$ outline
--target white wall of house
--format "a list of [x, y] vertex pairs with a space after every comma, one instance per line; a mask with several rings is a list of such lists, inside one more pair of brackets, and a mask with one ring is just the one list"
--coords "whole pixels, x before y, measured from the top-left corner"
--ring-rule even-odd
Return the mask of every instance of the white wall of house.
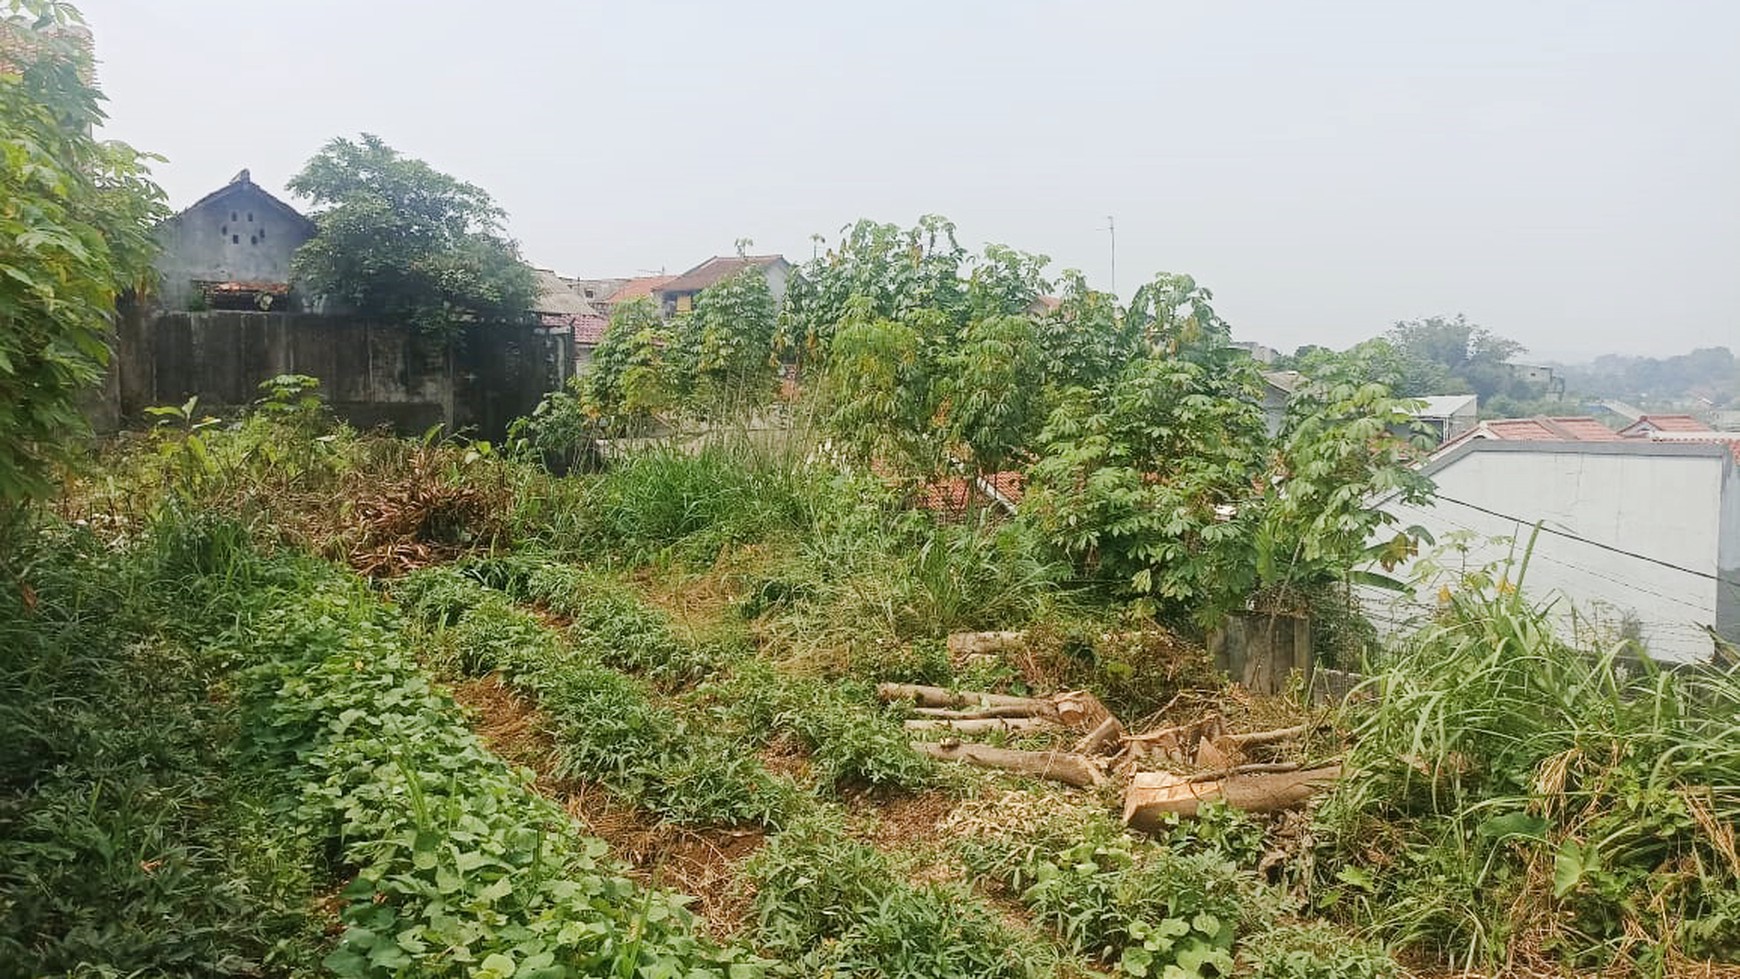
[[[1740, 483], [1733, 458], [1723, 446], [1650, 443], [1554, 443], [1475, 440], [1452, 450], [1426, 468], [1437, 485], [1436, 498], [1421, 506], [1383, 504], [1404, 526], [1417, 524], [1429, 530], [1442, 546], [1458, 533], [1469, 536], [1466, 555], [1441, 550], [1433, 559], [1453, 567], [1477, 568], [1524, 552], [1536, 521], [1543, 521], [1523, 580], [1523, 594], [1537, 601], [1552, 600], [1558, 627], [1569, 636], [1583, 629], [1611, 638], [1629, 625], [1656, 658], [1675, 661], [1707, 660], [1714, 646], [1706, 628], [1716, 628], [1732, 641], [1740, 641], [1740, 589], [1728, 584], [1740, 562]], [[1403, 600], [1373, 592], [1364, 597], [1381, 625], [1395, 632], [1411, 627], [1435, 608], [1438, 590], [1434, 581]], [[1402, 574], [1425, 568], [1418, 560]]]

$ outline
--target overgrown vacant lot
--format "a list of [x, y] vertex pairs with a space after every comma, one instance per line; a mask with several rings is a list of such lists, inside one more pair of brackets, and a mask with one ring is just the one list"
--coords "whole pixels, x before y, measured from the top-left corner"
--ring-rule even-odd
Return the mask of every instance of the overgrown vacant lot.
[[[595, 475], [560, 476], [486, 445], [400, 441], [331, 427], [307, 406], [205, 428], [184, 422], [114, 444], [69, 477], [52, 510], [29, 511], [7, 529], [0, 621], [0, 975], [686, 976], [1267, 976], [1735, 974], [1740, 952], [1740, 684], [1731, 672], [1663, 673], [1561, 645], [1509, 589], [1456, 593], [1433, 626], [1371, 666], [1375, 677], [1342, 709], [1247, 694], [1216, 676], [1188, 623], [1162, 621], [1071, 566], [1024, 518], [978, 513], [946, 523], [907, 508], [878, 479], [824, 463], [799, 433], [775, 443], [726, 433], [682, 448], [648, 442]], [[1142, 773], [1174, 788], [1318, 771], [1340, 775], [1277, 807], [1209, 801], [1122, 822], [1127, 784]], [[1025, 772], [957, 763], [972, 753], [1043, 762]]]

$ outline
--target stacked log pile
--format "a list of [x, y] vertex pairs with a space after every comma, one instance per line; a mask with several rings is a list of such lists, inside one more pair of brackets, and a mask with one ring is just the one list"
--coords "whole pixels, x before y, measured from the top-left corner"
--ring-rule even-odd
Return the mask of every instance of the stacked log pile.
[[[1157, 829], [1170, 813], [1193, 819], [1203, 804], [1214, 800], [1250, 812], [1274, 812], [1297, 807], [1340, 777], [1340, 765], [1333, 759], [1312, 763], [1273, 760], [1278, 750], [1311, 734], [1311, 724], [1234, 733], [1220, 714], [1210, 712], [1191, 722], [1131, 733], [1091, 692], [1076, 690], [1041, 698], [883, 682], [876, 690], [880, 700], [912, 704], [914, 717], [904, 725], [917, 736], [943, 734], [942, 740], [915, 740], [913, 749], [936, 759], [1038, 776], [1085, 789], [1121, 785], [1124, 823], [1136, 829]], [[964, 738], [993, 733], [1021, 736], [1036, 734], [1077, 735], [1067, 750], [1026, 750], [979, 743]], [[982, 656], [1013, 648], [1021, 633], [966, 633], [950, 637], [950, 649], [959, 655]]]

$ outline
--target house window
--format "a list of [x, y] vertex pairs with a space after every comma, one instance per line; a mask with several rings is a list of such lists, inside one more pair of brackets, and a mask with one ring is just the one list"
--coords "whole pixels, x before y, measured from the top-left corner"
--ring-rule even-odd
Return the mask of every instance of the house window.
[[692, 309], [692, 297], [688, 294], [683, 294], [676, 297], [675, 306], [676, 312], [681, 313], [689, 313]]
[[250, 245], [258, 245], [258, 237], [251, 234], [250, 239]]
[[247, 213], [247, 221], [251, 224], [254, 220], [254, 216], [252, 212]]
[[238, 220], [238, 216], [237, 212], [232, 211], [230, 220], [234, 221]]
[[239, 244], [239, 235], [231, 235], [232, 244]]

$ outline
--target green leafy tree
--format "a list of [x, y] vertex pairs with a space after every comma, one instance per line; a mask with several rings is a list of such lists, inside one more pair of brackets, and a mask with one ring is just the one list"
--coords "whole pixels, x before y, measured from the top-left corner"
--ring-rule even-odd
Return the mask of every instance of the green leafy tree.
[[1069, 270], [1062, 275], [1060, 300], [1056, 309], [1038, 318], [1036, 328], [1038, 341], [1044, 352], [1047, 382], [1060, 393], [1071, 388], [1089, 390], [1114, 378], [1139, 352], [1140, 344], [1128, 318], [1123, 316], [1113, 295], [1092, 289], [1079, 271]]
[[956, 323], [963, 322], [968, 293], [960, 271], [967, 255], [956, 239], [954, 225], [945, 218], [929, 214], [908, 230], [863, 219], [846, 229], [839, 245], [798, 269], [788, 286], [783, 319], [783, 344], [800, 363], [825, 360], [835, 332], [848, 315], [897, 321], [921, 309]]
[[[1025, 510], [1054, 541], [1094, 574], [1122, 583], [1127, 590], [1208, 624], [1247, 602], [1288, 610], [1324, 587], [1343, 581], [1376, 555], [1367, 545], [1392, 518], [1369, 504], [1373, 496], [1391, 491], [1416, 501], [1430, 488], [1410, 467], [1412, 449], [1392, 433], [1406, 430], [1411, 405], [1344, 364], [1296, 394], [1279, 436], [1269, 438], [1261, 404], [1261, 377], [1254, 363], [1228, 345], [1229, 330], [1211, 308], [1211, 295], [1186, 276], [1160, 275], [1136, 294], [1123, 329], [1141, 332], [1137, 345], [1146, 350], [1111, 381], [1062, 398], [1045, 423]], [[1383, 553], [1411, 547], [1405, 536]]]
[[674, 328], [676, 365], [683, 384], [695, 405], [713, 413], [762, 404], [772, 390], [777, 368], [774, 347], [777, 324], [777, 306], [764, 275], [758, 269], [746, 269], [710, 286], [697, 296], [693, 312], [679, 319]]
[[482, 189], [436, 170], [422, 161], [404, 156], [373, 135], [365, 134], [357, 142], [338, 137], [327, 144], [288, 185], [292, 191], [314, 202], [318, 234], [296, 252], [292, 270], [308, 291], [387, 322], [408, 324], [437, 335], [449, 335], [465, 322], [512, 319], [524, 316], [536, 300], [535, 277], [503, 230], [504, 213]]
[[1040, 457], [1031, 470], [1031, 489], [1023, 507], [1055, 543], [1082, 562], [1088, 573], [1122, 582], [1128, 590], [1183, 611], [1226, 605], [1225, 594], [1245, 589], [1252, 580], [1249, 544], [1255, 513], [1248, 505], [1257, 497], [1265, 462], [1266, 428], [1260, 401], [1260, 377], [1251, 361], [1209, 337], [1179, 344], [1171, 355], [1156, 352], [1133, 361], [1114, 380], [1085, 397], [1065, 398], [1052, 412], [1039, 439]]
[[1361, 377], [1383, 384], [1398, 396], [1423, 397], [1435, 395], [1473, 393], [1466, 381], [1453, 376], [1446, 366], [1398, 346], [1390, 340], [1381, 337], [1366, 340], [1340, 353], [1317, 345], [1300, 349], [1281, 369], [1295, 369], [1308, 377], [1349, 376]]
[[1046, 364], [1032, 316], [1002, 313], [971, 322], [961, 342], [943, 358], [941, 388], [944, 398], [944, 433], [964, 461], [980, 474], [1001, 472], [1030, 448], [1044, 418], [1044, 387]]
[[0, 42], [7, 42], [0, 63], [0, 504], [13, 504], [51, 491], [50, 467], [69, 456], [72, 437], [87, 427], [78, 406], [81, 394], [100, 380], [109, 358], [107, 339], [120, 293], [147, 280], [154, 251], [151, 229], [165, 214], [162, 191], [147, 177], [146, 158], [124, 143], [97, 141], [91, 131], [103, 118], [100, 92], [89, 82], [90, 54], [68, 37], [67, 29], [80, 22], [76, 9], [63, 3], [12, 1], [0, 28]]
[[942, 470], [945, 449], [933, 435], [939, 406], [934, 360], [928, 355], [925, 332], [914, 325], [880, 316], [868, 296], [851, 301], [845, 315], [835, 324], [830, 356], [825, 362], [822, 389], [825, 409], [836, 443], [853, 459], [863, 464], [882, 463], [896, 465], [910, 474], [928, 475]]
[[[1451, 378], [1461, 380], [1485, 402], [1497, 396], [1527, 394], [1526, 390], [1519, 390], [1512, 370], [1507, 365], [1511, 358], [1525, 351], [1523, 345], [1470, 322], [1461, 314], [1451, 318], [1438, 316], [1399, 322], [1385, 334], [1385, 339], [1398, 350], [1415, 359], [1441, 365]], [[1435, 394], [1443, 391], [1403, 391], [1408, 394]]]
[[647, 431], [656, 413], [672, 406], [675, 400], [675, 386], [667, 352], [671, 345], [669, 333], [651, 299], [641, 298], [616, 305], [606, 328], [579, 383], [586, 414], [595, 420], [602, 434], [633, 434]]

